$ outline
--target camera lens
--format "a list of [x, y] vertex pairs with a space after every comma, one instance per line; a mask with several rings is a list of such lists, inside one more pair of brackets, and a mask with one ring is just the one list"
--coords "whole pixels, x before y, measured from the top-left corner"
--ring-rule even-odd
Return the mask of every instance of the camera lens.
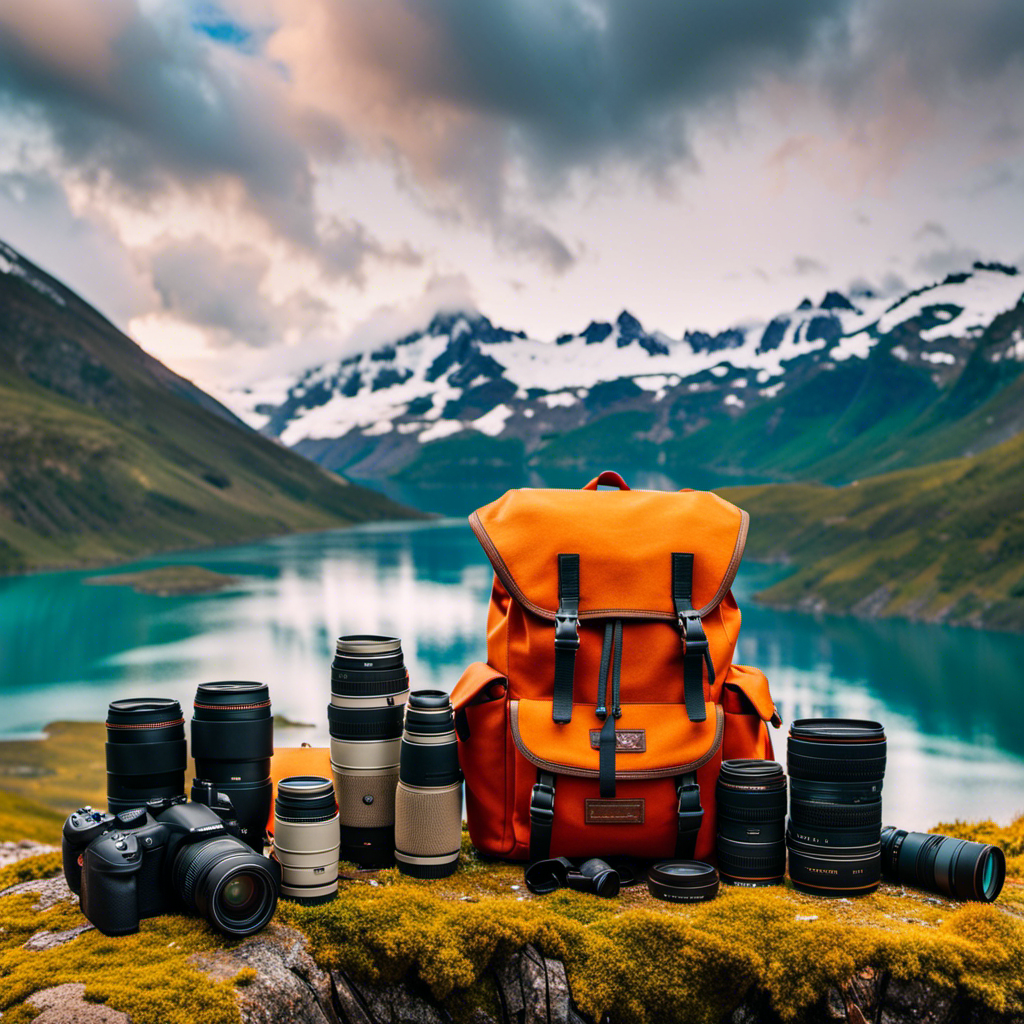
[[400, 772], [395, 805], [395, 858], [403, 873], [422, 878], [440, 878], [451, 874], [456, 868], [461, 845], [462, 795], [462, 775], [459, 765], [453, 711], [448, 693], [436, 690], [419, 690], [410, 694], [406, 711], [404, 733], [401, 741]]
[[338, 891], [339, 830], [337, 806], [332, 781], [318, 776], [295, 776], [279, 781], [275, 806], [274, 853], [282, 868], [281, 894], [304, 904], [317, 904], [334, 900]]
[[786, 861], [785, 825], [786, 809], [786, 779], [781, 765], [773, 761], [733, 758], [722, 763], [716, 789], [718, 832], [717, 849], [719, 874], [728, 883], [747, 886], [758, 886], [784, 883]]
[[341, 856], [364, 867], [384, 867], [394, 862], [395, 795], [398, 778], [404, 707], [410, 690], [400, 639], [373, 635], [351, 635], [338, 638], [331, 673], [332, 695], [328, 713], [331, 742], [332, 771], [340, 818]]
[[881, 866], [881, 793], [886, 761], [886, 741], [883, 727], [877, 722], [847, 719], [801, 719], [792, 724], [788, 740], [787, 761], [791, 784], [790, 817], [786, 835], [791, 879], [796, 889], [819, 895], [843, 896], [862, 895], [875, 891], [879, 883]]
[[889, 825], [881, 833], [882, 874], [888, 879], [945, 894], [953, 899], [991, 902], [997, 898], [1005, 880], [1005, 857], [1002, 850], [995, 846], [939, 835], [898, 830]]
[[108, 806], [111, 812], [144, 806], [149, 799], [183, 796], [187, 753], [182, 710], [177, 700], [160, 698], [130, 698], [109, 703], [106, 723], [107, 741], [105, 746], [106, 756]]
[[257, 852], [262, 852], [272, 796], [270, 765], [273, 752], [273, 721], [268, 687], [260, 682], [225, 681], [204, 683], [197, 686], [191, 730], [192, 755], [196, 761], [196, 776], [216, 783], [216, 789], [231, 799], [243, 839]]
[[243, 841], [232, 836], [221, 836], [181, 847], [175, 857], [172, 868], [172, 882], [185, 907], [200, 914], [219, 930], [229, 935], [244, 936], [252, 934], [266, 925], [274, 913], [278, 896], [278, 886], [266, 858], [257, 854]]
[[688, 903], [709, 901], [717, 896], [719, 885], [719, 873], [713, 866], [699, 861], [662, 861], [650, 867], [647, 877], [648, 889], [651, 895], [658, 899], [670, 902]]

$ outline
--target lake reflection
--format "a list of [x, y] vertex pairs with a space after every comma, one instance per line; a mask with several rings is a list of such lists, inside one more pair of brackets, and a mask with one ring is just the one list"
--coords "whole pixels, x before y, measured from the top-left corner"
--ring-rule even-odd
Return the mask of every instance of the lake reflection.
[[[139, 595], [127, 588], [88, 586], [89, 572], [39, 574], [0, 581], [0, 733], [30, 734], [56, 718], [102, 720], [108, 700], [131, 695], [173, 695], [188, 709], [198, 681], [221, 678], [253, 678], [270, 682], [275, 711], [315, 727], [278, 733], [280, 743], [325, 742], [330, 663], [335, 638], [341, 632], [384, 632], [402, 636], [414, 686], [451, 689], [466, 663], [485, 657], [485, 619], [492, 572], [464, 519], [432, 523], [386, 525], [287, 537], [265, 542], [145, 560], [131, 568], [190, 563], [241, 577], [239, 586], [215, 595], [171, 598]], [[1013, 712], [1024, 650], [1024, 638], [943, 627], [813, 617], [758, 608], [750, 597], [778, 573], [771, 567], [747, 565], [735, 586], [745, 614], [737, 659], [765, 669], [784, 718], [836, 714], [882, 720], [891, 741], [884, 796], [887, 821], [915, 829], [955, 817], [993, 816], [1005, 820], [1024, 809], [1024, 734]], [[784, 730], [777, 736], [777, 754], [784, 759]]]

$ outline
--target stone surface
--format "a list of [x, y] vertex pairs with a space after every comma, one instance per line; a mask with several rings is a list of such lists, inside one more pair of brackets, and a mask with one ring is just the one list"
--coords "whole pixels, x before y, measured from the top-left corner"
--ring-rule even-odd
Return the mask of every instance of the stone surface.
[[32, 909], [39, 911], [45, 910], [63, 901], [70, 901], [78, 906], [78, 898], [68, 887], [62, 875], [46, 879], [33, 879], [10, 887], [0, 892], [0, 896], [28, 893], [35, 893], [39, 897]]
[[33, 1024], [130, 1024], [130, 1016], [101, 1004], [86, 1002], [84, 998], [85, 985], [78, 983], [67, 983], [36, 992], [27, 999], [28, 1003], [42, 1012], [34, 1018]]
[[251, 982], [237, 987], [240, 1013], [245, 1024], [284, 1024], [289, 1021], [307, 1024], [338, 1024], [339, 1019], [333, 1006], [331, 976], [316, 965], [308, 950], [306, 939], [296, 930], [274, 923], [232, 949], [194, 955], [191, 960], [214, 980], [229, 980], [246, 968], [253, 968], [257, 975]]
[[6, 841], [0, 842], [0, 869], [27, 857], [59, 851], [60, 848], [28, 840], [20, 840], [18, 841]]
[[94, 929], [91, 924], [86, 923], [64, 931], [54, 932], [43, 930], [32, 935], [23, 945], [24, 949], [36, 952], [51, 949], [64, 944], [76, 938], [81, 934]]

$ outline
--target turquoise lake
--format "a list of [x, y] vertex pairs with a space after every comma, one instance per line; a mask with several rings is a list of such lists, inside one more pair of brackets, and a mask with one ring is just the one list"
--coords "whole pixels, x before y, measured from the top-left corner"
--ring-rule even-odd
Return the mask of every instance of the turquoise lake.
[[[414, 687], [452, 687], [466, 664], [485, 656], [485, 618], [491, 569], [463, 518], [423, 524], [397, 524], [285, 537], [252, 544], [145, 559], [130, 569], [189, 563], [241, 577], [239, 585], [216, 594], [174, 598], [140, 595], [125, 587], [87, 585], [97, 571], [37, 574], [0, 580], [0, 737], [38, 735], [45, 723], [58, 719], [102, 720], [109, 700], [130, 696], [174, 696], [188, 712], [197, 682], [218, 679], [256, 679], [269, 682], [275, 711], [313, 728], [278, 730], [278, 743], [327, 742], [329, 667], [338, 633], [381, 632], [402, 636]], [[907, 828], [924, 828], [955, 817], [1008, 819], [1024, 811], [1024, 732], [1019, 715], [1024, 637], [897, 622], [872, 622], [767, 610], [754, 604], [751, 595], [776, 576], [778, 569], [749, 563], [741, 570], [735, 589], [745, 615], [737, 659], [765, 670], [784, 719], [833, 714], [878, 719], [889, 736], [889, 760], [884, 789], [885, 821]], [[775, 734], [777, 756], [784, 760], [785, 728]]]

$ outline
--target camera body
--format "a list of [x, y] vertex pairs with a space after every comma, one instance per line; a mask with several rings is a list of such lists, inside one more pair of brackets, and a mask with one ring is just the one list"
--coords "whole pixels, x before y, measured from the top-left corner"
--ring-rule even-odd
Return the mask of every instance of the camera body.
[[113, 814], [86, 807], [73, 812], [64, 825], [62, 847], [65, 876], [70, 888], [79, 894], [82, 912], [99, 931], [110, 936], [137, 932], [140, 919], [174, 910], [197, 910], [221, 930], [231, 934], [248, 934], [263, 926], [265, 906], [252, 918], [234, 920], [215, 907], [225, 883], [241, 871], [258, 875], [267, 895], [263, 899], [272, 914], [280, 884], [280, 870], [277, 864], [255, 853], [241, 841], [230, 801], [207, 785], [200, 793], [203, 802], [187, 803], [184, 796], [154, 799], [143, 808], [132, 808]]

